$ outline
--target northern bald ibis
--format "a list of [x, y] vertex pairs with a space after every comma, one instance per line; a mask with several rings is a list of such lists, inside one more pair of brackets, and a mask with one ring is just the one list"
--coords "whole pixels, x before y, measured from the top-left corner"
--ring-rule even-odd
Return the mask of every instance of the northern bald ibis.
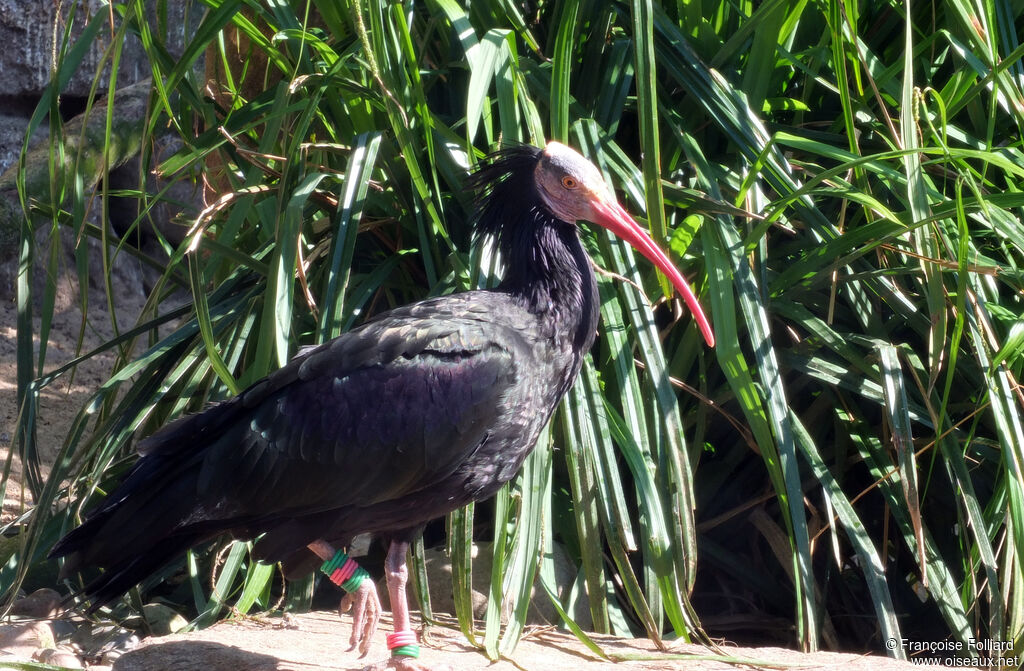
[[67, 556], [66, 568], [97, 566], [105, 570], [84, 589], [94, 607], [112, 600], [187, 549], [223, 533], [257, 541], [254, 552], [265, 561], [309, 565], [302, 559], [324, 559], [324, 571], [354, 591], [346, 598], [355, 607], [351, 644], [365, 654], [381, 609], [372, 581], [351, 580], [357, 566], [334, 548], [346, 546], [356, 534], [371, 533], [390, 542], [385, 567], [396, 632], [388, 638], [392, 654], [385, 666], [404, 670], [421, 668], [405, 595], [407, 548], [428, 522], [472, 501], [488, 498], [516, 474], [560, 400], [576, 379], [584, 355], [594, 341], [599, 312], [595, 278], [578, 236], [577, 221], [584, 220], [603, 226], [629, 242], [666, 274], [685, 299], [709, 347], [714, 345], [713, 333], [685, 279], [639, 225], [620, 207], [596, 167], [571, 148], [552, 141], [543, 150], [522, 145], [492, 154], [468, 180], [476, 195], [478, 232], [494, 235], [506, 272], [498, 288], [432, 298], [395, 309], [325, 344], [302, 350], [292, 361], [234, 398], [172, 423], [138, 443], [140, 458], [120, 486], [79, 526], [54, 545], [51, 556]]

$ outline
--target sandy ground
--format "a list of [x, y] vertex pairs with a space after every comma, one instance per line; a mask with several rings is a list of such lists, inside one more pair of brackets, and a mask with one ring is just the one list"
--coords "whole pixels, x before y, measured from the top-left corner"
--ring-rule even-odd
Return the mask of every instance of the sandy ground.
[[[420, 659], [431, 669], [506, 671], [596, 671], [616, 669], [623, 671], [721, 671], [737, 669], [783, 669], [871, 671], [894, 671], [916, 668], [912, 663], [875, 656], [828, 653], [805, 654], [779, 648], [758, 648], [722, 647], [722, 656], [699, 645], [673, 644], [669, 653], [660, 652], [646, 639], [631, 640], [595, 635], [594, 640], [613, 661], [602, 660], [569, 633], [547, 628], [530, 631], [508, 659], [492, 662], [453, 628], [434, 626], [429, 629], [430, 645], [424, 645]], [[141, 647], [119, 658], [112, 671], [183, 671], [197, 669], [212, 671], [296, 671], [308, 669], [330, 669], [356, 671], [387, 658], [385, 636], [392, 630], [389, 618], [382, 621], [366, 659], [347, 651], [349, 620], [339, 621], [337, 614], [320, 612], [292, 616], [289, 622], [271, 618], [224, 621], [203, 631], [146, 640]]]

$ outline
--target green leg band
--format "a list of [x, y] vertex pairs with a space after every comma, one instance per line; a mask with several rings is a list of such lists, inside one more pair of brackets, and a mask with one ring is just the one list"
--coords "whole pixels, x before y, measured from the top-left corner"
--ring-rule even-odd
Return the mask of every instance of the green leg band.
[[418, 658], [420, 654], [420, 646], [417, 644], [410, 644], [392, 649], [390, 653], [394, 656], [404, 656], [412, 658]]

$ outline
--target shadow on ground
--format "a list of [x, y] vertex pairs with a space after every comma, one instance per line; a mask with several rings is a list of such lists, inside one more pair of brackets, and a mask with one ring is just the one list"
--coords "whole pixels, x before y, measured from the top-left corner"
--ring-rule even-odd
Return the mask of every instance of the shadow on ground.
[[[606, 654], [620, 661], [605, 661], [583, 646], [572, 634], [549, 628], [535, 630], [528, 634], [513, 653], [512, 660], [489, 661], [456, 630], [437, 626], [429, 628], [430, 643], [424, 646], [420, 660], [429, 665], [465, 671], [721, 671], [747, 668], [798, 668], [802, 670], [895, 671], [915, 668], [911, 663], [877, 656], [830, 653], [807, 654], [779, 648], [752, 648], [724, 647], [720, 655], [699, 645], [674, 644], [670, 654], [660, 652], [646, 639], [628, 640], [594, 634], [594, 639]], [[385, 637], [391, 630], [390, 619], [383, 619], [367, 658], [359, 658], [358, 653], [347, 651], [350, 619], [340, 620], [335, 613], [308, 613], [287, 618], [256, 618], [221, 622], [206, 630], [146, 640], [141, 647], [117, 659], [112, 671], [171, 671], [201, 669], [208, 671], [296, 671], [304, 669], [332, 669], [355, 671], [387, 657]]]

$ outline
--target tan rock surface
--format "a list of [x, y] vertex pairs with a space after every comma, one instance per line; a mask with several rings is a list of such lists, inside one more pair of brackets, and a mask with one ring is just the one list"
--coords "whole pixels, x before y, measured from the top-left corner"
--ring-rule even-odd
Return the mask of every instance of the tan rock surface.
[[[422, 662], [459, 671], [612, 671], [731, 671], [738, 668], [794, 668], [807, 670], [898, 671], [915, 668], [911, 663], [883, 657], [834, 653], [805, 654], [778, 648], [723, 648], [732, 661], [715, 660], [715, 653], [697, 645], [673, 645], [673, 655], [660, 654], [648, 639], [630, 640], [594, 635], [595, 639], [606, 653], [624, 661], [614, 662], [602, 660], [585, 648], [572, 634], [548, 629], [536, 631], [523, 639], [510, 660], [492, 662], [470, 645], [457, 630], [434, 626], [430, 629], [431, 645], [423, 647]], [[335, 613], [321, 612], [292, 616], [290, 626], [278, 619], [223, 621], [206, 630], [145, 640], [141, 647], [118, 658], [112, 671], [192, 671], [295, 671], [313, 669], [357, 670], [387, 657], [385, 636], [391, 630], [388, 618], [382, 621], [368, 656], [362, 659], [354, 652], [347, 652], [349, 620], [340, 621]]]

